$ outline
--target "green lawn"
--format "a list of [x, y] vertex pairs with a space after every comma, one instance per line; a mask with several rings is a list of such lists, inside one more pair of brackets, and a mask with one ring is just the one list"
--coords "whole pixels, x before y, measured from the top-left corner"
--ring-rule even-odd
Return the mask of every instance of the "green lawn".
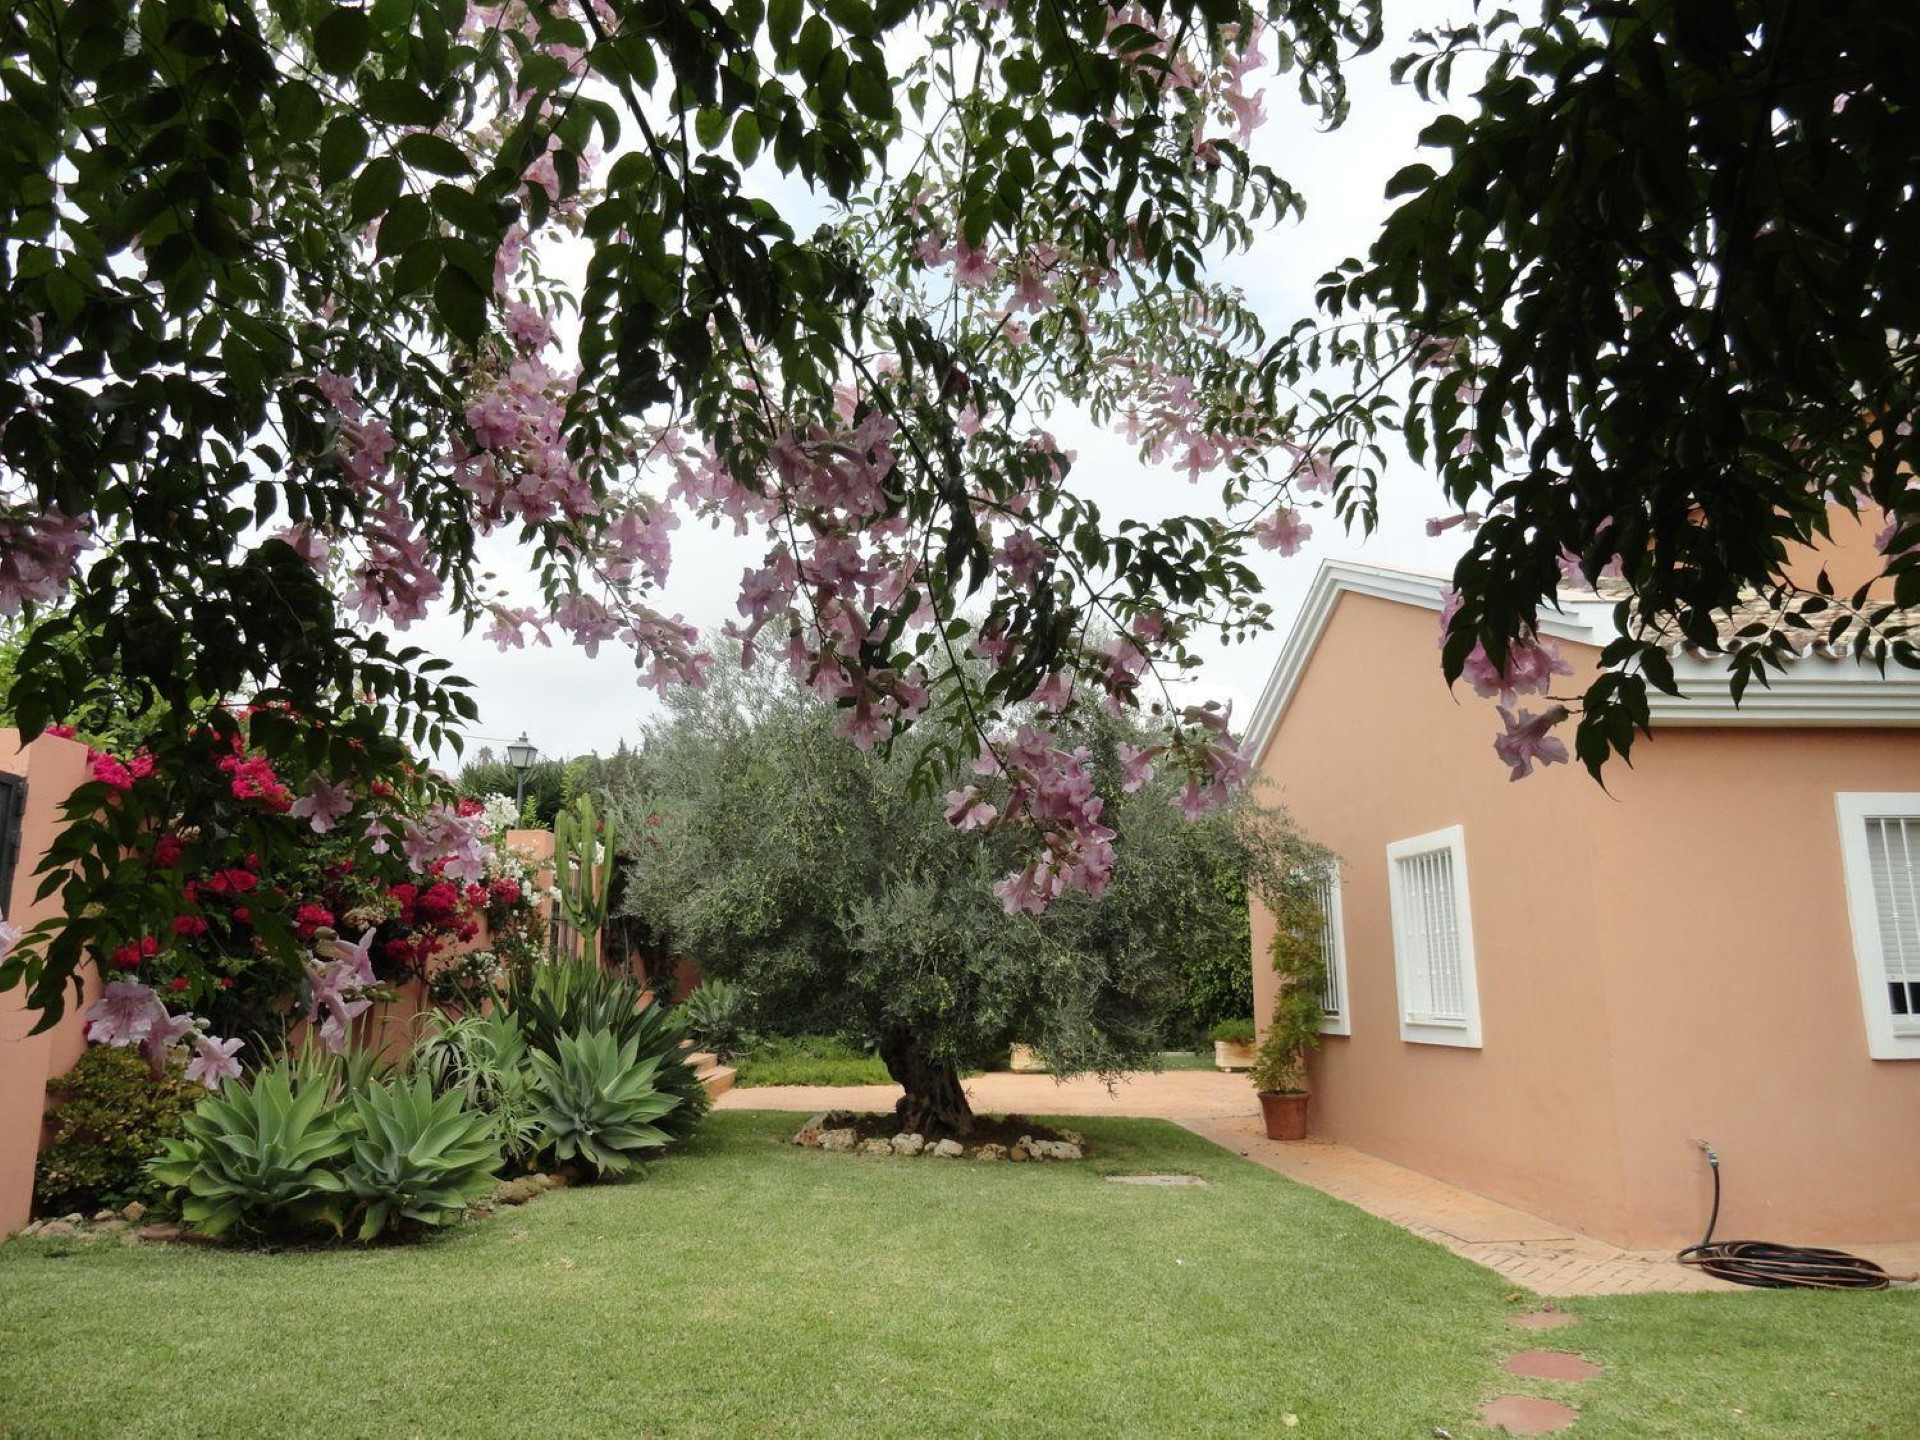
[[[1073, 1120], [1100, 1152], [1080, 1167], [865, 1160], [793, 1149], [794, 1115], [716, 1113], [695, 1143], [633, 1185], [561, 1192], [420, 1247], [276, 1254], [34, 1240], [0, 1245], [0, 1435], [628, 1436], [1430, 1436], [1436, 1425], [1470, 1436], [1478, 1403], [1500, 1390], [1499, 1360], [1531, 1339], [1503, 1323], [1516, 1306], [1499, 1277], [1160, 1122]], [[1586, 1324], [1548, 1336], [1607, 1363], [1607, 1378], [1582, 1390], [1580, 1436], [1823, 1436], [1916, 1434], [1916, 1297], [1748, 1294], [1581, 1302]], [[1216, 1182], [1206, 1189], [1108, 1185], [1105, 1173], [1191, 1171]]]

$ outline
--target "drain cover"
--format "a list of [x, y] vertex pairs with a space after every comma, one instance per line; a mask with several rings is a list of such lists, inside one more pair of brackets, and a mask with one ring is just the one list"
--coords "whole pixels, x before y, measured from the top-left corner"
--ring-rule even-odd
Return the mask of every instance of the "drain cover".
[[1196, 1175], [1180, 1174], [1132, 1174], [1128, 1175], [1112, 1175], [1105, 1178], [1112, 1183], [1155, 1186], [1208, 1186], [1210, 1182]]

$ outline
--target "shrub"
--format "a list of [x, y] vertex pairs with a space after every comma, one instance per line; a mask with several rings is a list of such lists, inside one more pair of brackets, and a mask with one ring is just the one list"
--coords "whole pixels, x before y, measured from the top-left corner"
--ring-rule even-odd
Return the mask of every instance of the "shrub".
[[690, 993], [681, 1007], [688, 1035], [701, 1047], [723, 1056], [734, 1056], [745, 1047], [745, 1029], [750, 1009], [750, 996], [744, 987], [716, 978], [708, 978]]
[[207, 1098], [185, 1119], [183, 1136], [165, 1141], [162, 1155], [149, 1166], [155, 1180], [173, 1194], [186, 1223], [205, 1234], [220, 1235], [236, 1224], [264, 1235], [296, 1232], [324, 1222], [339, 1234], [346, 1185], [339, 1168], [352, 1143], [334, 1069], [283, 1058], [255, 1073], [250, 1083], [230, 1082], [220, 1094]]
[[1323, 1015], [1321, 999], [1326, 977], [1326, 959], [1319, 941], [1324, 918], [1315, 894], [1303, 890], [1271, 905], [1276, 921], [1276, 934], [1269, 953], [1280, 983], [1266, 1037], [1249, 1072], [1256, 1091], [1303, 1092], [1307, 1085], [1306, 1058], [1319, 1043]]
[[1210, 1032], [1211, 1039], [1217, 1042], [1240, 1045], [1251, 1044], [1256, 1038], [1256, 1027], [1252, 1019], [1228, 1019], [1219, 1022], [1213, 1026]]
[[737, 1080], [741, 1086], [818, 1085], [883, 1085], [892, 1083], [885, 1066], [876, 1054], [837, 1038], [820, 1036], [775, 1037], [761, 1041], [739, 1062]]
[[412, 1064], [440, 1094], [457, 1094], [464, 1105], [491, 1116], [498, 1141], [508, 1162], [524, 1168], [544, 1145], [528, 1049], [519, 1021], [511, 1011], [496, 1009], [486, 1014], [472, 1014], [455, 1019], [436, 1014], [414, 1052]]
[[657, 1061], [654, 1086], [677, 1102], [661, 1126], [673, 1140], [688, 1137], [710, 1106], [710, 1100], [681, 1048], [687, 1037], [681, 1017], [663, 1005], [643, 1002], [645, 988], [628, 976], [607, 972], [590, 960], [570, 960], [534, 966], [526, 974], [516, 976], [504, 1000], [519, 1022], [530, 1051], [557, 1058], [560, 1041], [604, 1028], [618, 1045], [631, 1044], [637, 1061]]
[[343, 1176], [347, 1189], [360, 1203], [358, 1239], [369, 1240], [389, 1229], [402, 1230], [407, 1222], [438, 1227], [462, 1218], [466, 1208], [492, 1190], [501, 1152], [492, 1115], [469, 1106], [458, 1090], [436, 1096], [430, 1079], [423, 1073], [412, 1078], [378, 1082], [350, 1098], [351, 1154]]
[[672, 1137], [655, 1123], [678, 1106], [677, 1098], [656, 1088], [657, 1059], [638, 1060], [634, 1041], [618, 1042], [609, 1030], [599, 1029], [560, 1038], [552, 1054], [537, 1049], [532, 1056], [541, 1120], [555, 1157], [562, 1161], [580, 1160], [591, 1166], [600, 1179], [632, 1171], [646, 1151], [664, 1147]]
[[175, 1071], [156, 1078], [146, 1062], [135, 1051], [99, 1046], [85, 1050], [73, 1067], [50, 1087], [63, 1096], [52, 1119], [52, 1137], [39, 1156], [34, 1187], [35, 1212], [43, 1215], [119, 1206], [156, 1193], [145, 1166], [160, 1151], [163, 1140], [177, 1136], [196, 1099], [204, 1094], [199, 1086], [186, 1084]]

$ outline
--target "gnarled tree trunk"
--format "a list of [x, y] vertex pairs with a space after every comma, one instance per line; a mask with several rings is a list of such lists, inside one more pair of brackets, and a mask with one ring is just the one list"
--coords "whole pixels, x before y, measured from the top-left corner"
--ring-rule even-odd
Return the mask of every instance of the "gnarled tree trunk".
[[896, 1120], [903, 1131], [932, 1136], [966, 1136], [973, 1132], [974, 1118], [955, 1065], [932, 1060], [913, 1036], [905, 1031], [890, 1031], [882, 1037], [878, 1052], [890, 1075], [906, 1092], [896, 1107]]

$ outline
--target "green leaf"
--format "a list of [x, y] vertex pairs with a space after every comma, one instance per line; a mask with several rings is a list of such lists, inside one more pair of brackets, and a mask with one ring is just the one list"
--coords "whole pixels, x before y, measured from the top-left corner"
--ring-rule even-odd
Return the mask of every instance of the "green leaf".
[[401, 194], [403, 177], [402, 168], [398, 159], [391, 154], [378, 157], [369, 163], [356, 178], [351, 191], [348, 212], [349, 223], [357, 226], [385, 213]]
[[324, 114], [323, 102], [317, 91], [303, 80], [291, 79], [280, 88], [274, 101], [279, 142], [286, 144], [299, 144], [317, 131]]
[[426, 236], [431, 217], [427, 203], [416, 195], [404, 195], [388, 207], [377, 237], [376, 252], [382, 259], [403, 253]]
[[313, 30], [314, 55], [321, 67], [329, 73], [342, 76], [350, 75], [365, 60], [370, 47], [372, 31], [368, 16], [359, 9], [341, 6], [333, 9]]
[[361, 109], [373, 120], [394, 125], [432, 127], [442, 120], [442, 108], [433, 97], [408, 81], [396, 79], [381, 79], [364, 86], [361, 91]]
[[442, 176], [459, 177], [471, 174], [473, 167], [470, 157], [454, 143], [441, 135], [425, 132], [415, 132], [402, 137], [395, 148], [398, 154], [410, 165]]
[[434, 287], [434, 304], [440, 319], [456, 337], [468, 344], [477, 344], [487, 330], [489, 298], [470, 275], [458, 267], [447, 265], [441, 269]]
[[704, 107], [696, 112], [694, 120], [694, 131], [696, 139], [703, 148], [711, 150], [719, 145], [727, 131], [727, 115], [715, 107]]
[[761, 134], [757, 118], [752, 111], [742, 111], [735, 119], [732, 132], [732, 147], [736, 158], [742, 167], [752, 166], [761, 149]]
[[343, 114], [329, 124], [321, 142], [319, 166], [319, 178], [323, 186], [336, 184], [345, 179], [364, 160], [368, 147], [368, 134], [355, 117]]
[[1422, 163], [1414, 163], [1404, 167], [1393, 175], [1387, 183], [1384, 194], [1389, 199], [1408, 194], [1422, 192], [1432, 185], [1437, 176], [1432, 166]]
[[801, 23], [802, 11], [802, 0], [772, 0], [768, 7], [767, 20], [768, 30], [776, 49], [783, 50], [790, 44]]

